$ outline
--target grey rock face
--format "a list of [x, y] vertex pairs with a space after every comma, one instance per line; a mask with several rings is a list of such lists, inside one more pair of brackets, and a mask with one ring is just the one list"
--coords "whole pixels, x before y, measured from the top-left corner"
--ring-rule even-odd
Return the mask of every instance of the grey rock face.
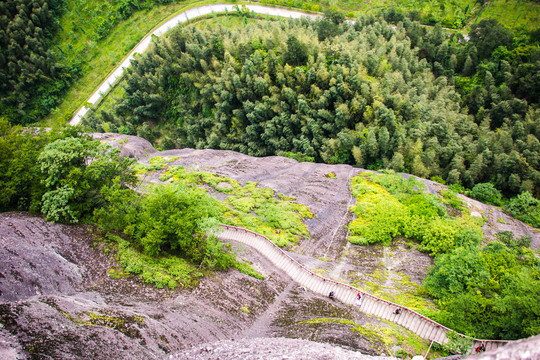
[[333, 346], [328, 344], [314, 342], [305, 340], [282, 338], [259, 338], [248, 341], [246, 340], [234, 341], [222, 341], [215, 343], [201, 345], [170, 356], [169, 359], [174, 360], [188, 359], [193, 360], [307, 360], [327, 360], [340, 359], [363, 360], [392, 360], [397, 358], [391, 357], [371, 356]]

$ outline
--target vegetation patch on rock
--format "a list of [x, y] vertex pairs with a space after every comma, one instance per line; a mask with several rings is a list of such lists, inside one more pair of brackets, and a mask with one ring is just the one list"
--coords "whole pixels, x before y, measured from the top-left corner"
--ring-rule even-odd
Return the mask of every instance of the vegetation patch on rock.
[[[350, 235], [349, 240], [357, 244], [367, 244], [380, 242], [387, 246], [397, 236], [403, 236], [407, 238], [416, 240], [419, 244], [419, 249], [428, 252], [433, 255], [449, 251], [463, 242], [470, 242], [476, 246], [482, 239], [481, 220], [469, 216], [466, 212], [459, 217], [449, 217], [443, 200], [435, 195], [423, 192], [425, 185], [411, 177], [407, 180], [397, 175], [390, 173], [383, 174], [363, 173], [352, 179], [351, 187], [353, 194], [357, 199], [357, 203], [351, 210], [358, 216], [349, 226]], [[445, 200], [453, 208], [457, 207], [462, 208], [461, 204], [453, 194], [451, 200]], [[445, 196], [449, 199], [448, 195], [453, 193], [448, 191]]]
[[308, 237], [309, 233], [303, 221], [312, 217], [313, 215], [306, 206], [295, 202], [294, 198], [288, 197], [269, 188], [258, 187], [257, 183], [248, 181], [243, 185], [238, 181], [208, 172], [192, 170], [180, 167], [170, 167], [159, 179], [164, 181], [172, 178], [173, 183], [188, 185], [208, 186], [214, 192], [222, 193], [227, 196], [223, 203], [224, 223], [249, 229], [267, 237], [279, 246], [293, 245], [299, 241], [301, 237]]

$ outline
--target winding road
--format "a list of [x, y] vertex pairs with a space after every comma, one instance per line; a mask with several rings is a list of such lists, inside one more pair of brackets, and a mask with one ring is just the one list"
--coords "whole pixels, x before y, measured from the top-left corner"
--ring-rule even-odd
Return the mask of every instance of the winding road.
[[[144, 37], [129, 54], [110, 74], [101, 84], [97, 90], [90, 96], [86, 103], [93, 105], [97, 104], [115, 85], [123, 75], [125, 68], [128, 68], [135, 55], [143, 53], [150, 45], [153, 37], [160, 37], [173, 28], [190, 20], [213, 14], [231, 12], [235, 12], [238, 5], [228, 4], [213, 4], [190, 9], [180, 13], [175, 16]], [[254, 5], [244, 5], [248, 10], [257, 14], [293, 18], [308, 17], [314, 19], [321, 16], [292, 10]], [[73, 126], [79, 124], [90, 108], [83, 105], [75, 114], [68, 123]]]

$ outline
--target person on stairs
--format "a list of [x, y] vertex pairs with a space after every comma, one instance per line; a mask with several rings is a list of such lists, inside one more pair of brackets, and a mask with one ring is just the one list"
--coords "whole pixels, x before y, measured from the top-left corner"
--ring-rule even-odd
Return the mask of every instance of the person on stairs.
[[335, 294], [334, 291], [330, 291], [329, 296], [330, 299], [334, 299], [335, 298]]
[[359, 293], [357, 293], [357, 297], [356, 304], [357, 306], [361, 306], [362, 304], [362, 295]]
[[394, 312], [394, 314], [399, 315], [401, 312], [401, 308], [397, 308]]
[[476, 351], [477, 353], [484, 352], [486, 349], [484, 342], [482, 342], [481, 345], [479, 345], [476, 349]]

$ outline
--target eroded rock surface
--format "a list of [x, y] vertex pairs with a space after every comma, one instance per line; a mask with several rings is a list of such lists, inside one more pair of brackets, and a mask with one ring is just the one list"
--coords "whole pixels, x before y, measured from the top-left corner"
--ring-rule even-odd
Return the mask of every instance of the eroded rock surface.
[[[247, 359], [246, 352], [263, 359], [284, 358], [299, 359], [364, 358], [357, 353], [348, 354], [347, 349], [374, 355], [389, 353], [388, 347], [379, 339], [363, 335], [353, 328], [357, 326], [387, 326], [376, 319], [367, 317], [352, 308], [301, 289], [262, 255], [236, 243], [240, 257], [251, 262], [267, 279], [258, 280], [232, 270], [205, 277], [196, 288], [171, 291], [146, 285], [135, 277], [110, 278], [107, 271], [118, 266], [113, 253], [106, 255], [106, 244], [96, 241], [92, 227], [55, 225], [24, 213], [0, 213], [0, 358], [109, 359], [119, 358], [142, 359], [163, 358], [181, 351], [195, 359]], [[287, 195], [308, 206], [315, 216], [305, 223], [312, 236], [289, 249], [291, 255], [314, 272], [342, 282], [377, 285], [383, 293], [407, 292], [406, 286], [419, 285], [432, 261], [430, 257], [411, 248], [403, 241], [394, 242], [388, 249], [377, 245], [362, 247], [347, 243], [345, 225], [353, 218], [348, 208], [355, 203], [350, 191], [350, 178], [362, 171], [349, 166], [302, 163], [283, 157], [256, 158], [229, 151], [183, 149], [158, 152], [144, 139], [116, 134], [102, 134], [100, 138], [122, 147], [124, 156], [142, 157], [144, 163], [154, 156], [178, 156], [172, 164], [212, 172], [244, 182], [253, 181]], [[498, 213], [498, 209], [464, 198], [472, 209], [489, 220], [483, 230], [490, 236], [499, 229], [515, 231], [516, 235], [529, 234], [533, 237], [533, 249], [540, 245], [537, 233], [526, 225]], [[426, 180], [430, 192], [437, 193], [442, 186]], [[159, 174], [154, 174], [150, 181], [158, 181]], [[313, 344], [306, 340], [336, 345]], [[304, 339], [298, 343], [290, 338]], [[219, 342], [218, 345], [198, 345]], [[498, 220], [502, 215], [506, 224]]]
[[115, 279], [108, 276], [108, 270], [117, 267], [113, 253], [106, 255], [106, 244], [96, 241], [92, 228], [47, 223], [40, 218], [23, 213], [2, 213], [0, 217], [1, 242], [0, 284], [0, 358], [5, 359], [117, 359], [157, 359], [200, 344], [229, 339], [255, 339], [260, 336], [269, 337], [283, 336], [307, 339], [339, 345], [336, 351], [341, 352], [343, 347], [372, 354], [383, 353], [379, 345], [351, 331], [351, 326], [329, 323], [306, 325], [305, 321], [330, 316], [349, 319], [356, 323], [366, 322], [362, 314], [342, 304], [303, 290], [258, 253], [240, 245], [235, 245], [240, 257], [254, 263], [254, 267], [265, 276], [266, 280], [257, 280], [233, 270], [215, 274], [203, 279], [196, 288], [171, 291], [145, 285], [133, 276]]
[[215, 343], [201, 345], [189, 350], [183, 351], [168, 358], [174, 360], [188, 359], [195, 360], [232, 360], [234, 359], [243, 360], [322, 360], [343, 359], [366, 360], [391, 360], [397, 358], [391, 357], [375, 357], [321, 343], [311, 341], [285, 338], [259, 338], [252, 340], [228, 341], [222, 341]]
[[121, 148], [120, 155], [132, 158], [137, 158], [149, 155], [149, 154], [157, 152], [150, 142], [146, 139], [135, 136], [112, 133], [94, 133], [90, 135], [95, 139], [107, 143], [116, 148]]
[[[105, 256], [103, 244], [95, 242], [90, 228], [46, 223], [40, 218], [21, 213], [2, 213], [0, 217], [1, 242], [0, 283], [0, 352], [2, 358], [107, 359], [119, 358], [142, 359], [160, 358], [194, 344], [231, 338], [248, 327], [273, 301], [288, 280], [284, 274], [273, 271], [263, 258], [258, 259], [255, 253], [251, 259], [265, 267], [267, 279], [263, 281], [252, 278], [235, 271], [220, 273], [205, 279], [194, 289], [170, 291], [145, 285], [135, 277], [113, 279], [108, 276], [108, 270], [116, 266], [113, 254]], [[250, 307], [249, 315], [241, 310], [244, 305]]]

